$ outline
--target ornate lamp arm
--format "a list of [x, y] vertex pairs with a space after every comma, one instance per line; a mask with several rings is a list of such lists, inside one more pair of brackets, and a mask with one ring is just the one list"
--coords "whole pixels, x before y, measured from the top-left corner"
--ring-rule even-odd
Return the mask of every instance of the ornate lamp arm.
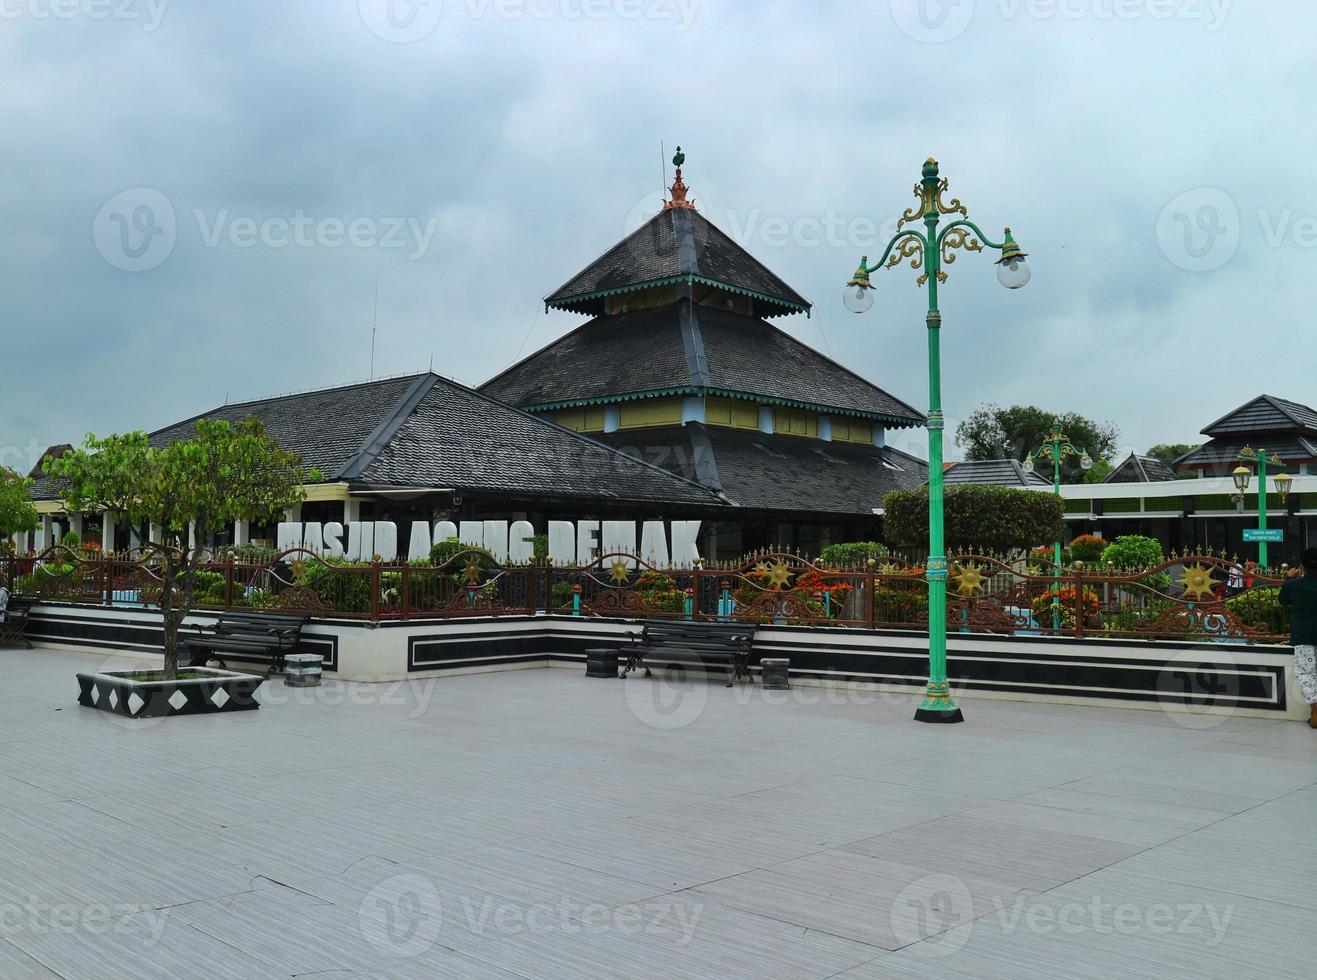
[[993, 241], [972, 221], [968, 219], [958, 219], [945, 226], [938, 237], [938, 247], [942, 248], [950, 233], [957, 228], [970, 230], [989, 247], [1002, 250], [1006, 246], [1005, 242], [998, 243]]
[[[898, 232], [891, 238], [878, 262], [869, 267], [862, 260], [861, 267], [867, 275], [885, 266], [894, 267], [902, 262], [906, 258], [912, 258], [911, 268], [919, 268], [928, 245], [927, 240], [923, 234], [913, 229], [905, 229]], [[904, 240], [896, 255], [892, 254], [894, 249]]]

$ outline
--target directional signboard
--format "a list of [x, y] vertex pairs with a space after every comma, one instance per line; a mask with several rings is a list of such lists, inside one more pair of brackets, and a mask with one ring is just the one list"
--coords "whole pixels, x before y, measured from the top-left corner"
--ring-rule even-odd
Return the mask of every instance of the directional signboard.
[[1270, 542], [1275, 543], [1284, 542], [1284, 530], [1279, 528], [1269, 529], [1248, 528], [1243, 530], [1243, 541], [1247, 543]]

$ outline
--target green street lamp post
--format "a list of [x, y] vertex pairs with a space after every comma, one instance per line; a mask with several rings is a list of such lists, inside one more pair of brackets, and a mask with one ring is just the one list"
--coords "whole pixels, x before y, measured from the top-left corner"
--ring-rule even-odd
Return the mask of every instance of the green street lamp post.
[[[1080, 467], [1087, 472], [1095, 464], [1088, 452], [1075, 447], [1061, 430], [1061, 424], [1058, 419], [1053, 424], [1050, 440], [1040, 448], [1028, 454], [1022, 465], [1026, 472], [1034, 473], [1038, 459], [1050, 459], [1053, 464], [1053, 485], [1055, 495], [1061, 496], [1061, 468], [1063, 459], [1073, 456], [1080, 456]], [[1062, 560], [1062, 544], [1059, 539], [1054, 542], [1054, 583], [1051, 606], [1053, 630], [1060, 630], [1060, 575]]]
[[[968, 220], [967, 210], [958, 199], [943, 200], [949, 181], [939, 177], [939, 164], [932, 157], [923, 164], [921, 180], [913, 188], [919, 205], [906, 210], [879, 261], [870, 267], [866, 255], [844, 290], [844, 303], [851, 312], [862, 314], [873, 306], [873, 289], [869, 274], [883, 267], [894, 268], [909, 258], [911, 268], [923, 270], [916, 282], [928, 287], [927, 325], [930, 405], [928, 416], [929, 442], [929, 552], [926, 571], [929, 603], [929, 677], [925, 695], [914, 717], [921, 722], [962, 723], [963, 715], [951, 696], [947, 678], [946, 629], [948, 568], [944, 545], [943, 506], [943, 439], [944, 421], [941, 402], [940, 348], [941, 315], [938, 306], [938, 286], [948, 278], [943, 266], [955, 262], [955, 250], [982, 251], [984, 245], [1001, 250], [997, 275], [1002, 285], [1015, 290], [1027, 284], [1031, 274], [1025, 255], [1006, 228], [1003, 243], [992, 242], [973, 221]], [[941, 216], [959, 214], [939, 230]], [[904, 227], [922, 221], [925, 231]]]
[[[1293, 477], [1283, 471], [1285, 464], [1277, 454], [1269, 458], [1265, 449], [1255, 451], [1247, 446], [1241, 450], [1237, 459], [1241, 464], [1231, 473], [1238, 492], [1235, 498], [1242, 508], [1252, 475], [1246, 464], [1256, 465], [1259, 477], [1259, 490], [1257, 497], [1258, 530], [1264, 534], [1267, 529], [1267, 476], [1271, 467], [1281, 470], [1273, 479], [1278, 494], [1283, 505], [1287, 501]], [[1268, 541], [1261, 535], [1258, 540], [1259, 564], [1264, 569], [1268, 567]]]

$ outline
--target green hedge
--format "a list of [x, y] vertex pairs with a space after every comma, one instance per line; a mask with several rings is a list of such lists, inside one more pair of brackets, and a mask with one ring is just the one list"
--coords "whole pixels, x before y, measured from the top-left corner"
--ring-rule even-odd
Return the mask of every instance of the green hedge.
[[[944, 500], [945, 545], [952, 551], [982, 550], [999, 553], [1018, 551], [1053, 542], [1063, 535], [1064, 501], [1050, 493], [993, 486], [960, 485], [946, 488]], [[895, 490], [884, 497], [884, 539], [889, 546], [904, 548], [926, 547], [928, 537], [928, 490]]]

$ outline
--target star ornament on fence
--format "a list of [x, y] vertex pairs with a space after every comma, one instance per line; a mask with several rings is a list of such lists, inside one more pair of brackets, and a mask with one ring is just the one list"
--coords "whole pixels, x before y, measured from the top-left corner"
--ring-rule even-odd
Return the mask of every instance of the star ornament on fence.
[[620, 585], [625, 584], [629, 580], [630, 570], [626, 562], [621, 559], [616, 559], [611, 564], [610, 580], [614, 584]]
[[770, 588], [782, 589], [787, 587], [793, 574], [788, 565], [779, 561], [764, 569]]
[[1214, 582], [1210, 567], [1200, 564], [1194, 564], [1184, 568], [1183, 576], [1180, 583], [1186, 597], [1192, 597], [1197, 600], [1214, 597]]
[[986, 577], [978, 564], [973, 561], [963, 566], [956, 566], [956, 571], [953, 577], [957, 584], [957, 592], [963, 596], [971, 596], [981, 591]]
[[472, 586], [477, 585], [480, 581], [483, 571], [479, 560], [475, 558], [470, 558], [464, 567], [462, 574], [467, 585]]

